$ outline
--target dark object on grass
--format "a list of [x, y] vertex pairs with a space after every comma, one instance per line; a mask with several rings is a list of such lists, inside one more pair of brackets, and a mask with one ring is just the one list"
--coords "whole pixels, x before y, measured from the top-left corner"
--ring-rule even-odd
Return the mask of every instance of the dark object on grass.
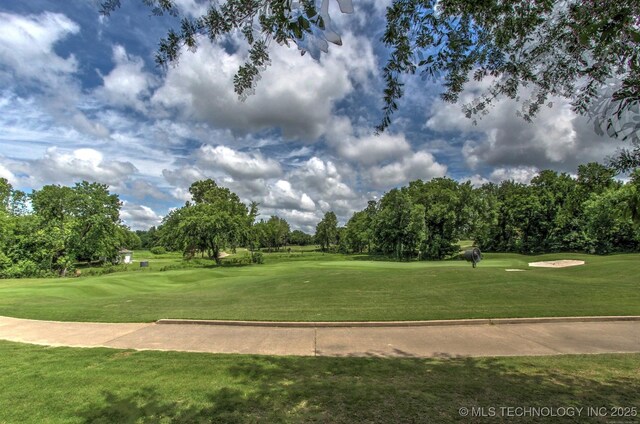
[[482, 255], [479, 249], [477, 247], [469, 250], [466, 250], [463, 255], [464, 259], [469, 262], [472, 262], [473, 268], [475, 268], [478, 262], [482, 261]]
[[149, 265], [149, 261], [141, 261], [140, 263], [140, 267], [148, 267]]

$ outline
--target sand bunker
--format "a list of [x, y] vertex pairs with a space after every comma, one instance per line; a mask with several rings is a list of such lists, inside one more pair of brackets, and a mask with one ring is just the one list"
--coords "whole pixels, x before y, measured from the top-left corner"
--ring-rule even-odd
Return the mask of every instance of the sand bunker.
[[526, 271], [523, 269], [505, 269], [505, 271], [510, 272], [515, 272]]
[[527, 264], [531, 267], [536, 267], [557, 268], [561, 268], [575, 266], [580, 265], [584, 265], [586, 261], [576, 260], [558, 260], [554, 261], [534, 262]]

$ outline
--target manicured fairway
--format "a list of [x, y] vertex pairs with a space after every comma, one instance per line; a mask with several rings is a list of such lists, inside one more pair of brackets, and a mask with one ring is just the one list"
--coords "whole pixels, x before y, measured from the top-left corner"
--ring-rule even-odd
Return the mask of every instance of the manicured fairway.
[[[220, 355], [169, 352], [142, 352], [99, 349], [48, 348], [0, 341], [0, 423], [179, 423], [320, 422], [324, 423], [499, 422], [537, 423], [542, 422], [637, 422], [638, 416], [612, 420], [610, 407], [640, 408], [640, 354], [576, 355], [545, 357], [434, 359], [327, 358]], [[534, 417], [517, 418], [505, 416], [478, 418], [460, 416], [460, 408], [491, 408], [512, 407], [583, 408], [581, 415], [568, 420]], [[588, 407], [606, 409], [607, 417], [588, 417]]]
[[[571, 254], [528, 256], [505, 254], [487, 254], [476, 270], [463, 261], [418, 262], [404, 263], [370, 260], [366, 257], [306, 253], [266, 255], [266, 263], [262, 265], [198, 268], [170, 271], [121, 272], [102, 276], [58, 279], [0, 280], [0, 315], [34, 319], [117, 322], [146, 322], [164, 318], [327, 321], [344, 320], [411, 320], [548, 316], [621, 315], [640, 315], [640, 254], [597, 256]], [[527, 262], [554, 259], [583, 259], [587, 265], [561, 269], [527, 269]], [[523, 268], [526, 272], [506, 272], [505, 268]]]

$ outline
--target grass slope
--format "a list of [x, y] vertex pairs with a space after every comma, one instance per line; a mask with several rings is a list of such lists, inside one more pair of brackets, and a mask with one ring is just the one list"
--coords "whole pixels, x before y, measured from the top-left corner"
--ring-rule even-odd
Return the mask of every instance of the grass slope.
[[[220, 355], [168, 352], [142, 352], [99, 349], [48, 348], [0, 341], [0, 423], [233, 423], [256, 422], [280, 423], [305, 422], [340, 423], [484, 422], [491, 423], [514, 421], [506, 417], [473, 418], [460, 416], [458, 410], [463, 407], [597, 407], [640, 407], [640, 354], [630, 354], [541, 357], [432, 359], [327, 358]], [[636, 422], [637, 418], [588, 417], [585, 409], [580, 416], [563, 422]], [[517, 419], [517, 423], [558, 422], [552, 418], [528, 417]]]
[[[619, 315], [640, 315], [640, 254], [602, 256], [563, 254], [527, 256], [511, 254], [487, 254], [476, 270], [463, 261], [417, 262], [403, 263], [371, 260], [365, 256], [326, 255], [306, 252], [293, 254], [281, 253], [267, 254], [263, 265], [198, 268], [168, 271], [123, 272], [100, 276], [69, 279], [44, 279], [0, 280], [0, 315], [50, 320], [121, 322], [144, 322], [165, 318], [326, 321], [339, 320], [411, 320], [548, 316]], [[554, 259], [583, 259], [587, 265], [561, 269], [529, 269], [525, 272], [505, 272], [505, 268], [527, 268], [527, 262]]]

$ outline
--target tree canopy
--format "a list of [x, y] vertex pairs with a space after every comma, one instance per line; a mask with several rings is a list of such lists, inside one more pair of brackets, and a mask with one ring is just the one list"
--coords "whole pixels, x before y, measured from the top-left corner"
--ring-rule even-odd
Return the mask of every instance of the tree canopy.
[[522, 116], [529, 120], [554, 96], [568, 99], [577, 113], [595, 118], [596, 131], [616, 137], [637, 139], [640, 135], [640, 109], [640, 2], [636, 1], [506, 0], [473, 1], [467, 0], [395, 0], [387, 12], [387, 27], [382, 41], [393, 50], [383, 72], [386, 81], [384, 118], [379, 130], [385, 129], [390, 123], [390, 116], [397, 108], [397, 101], [403, 94], [402, 75], [419, 72], [425, 78], [441, 78], [445, 88], [442, 99], [455, 103], [471, 76], [475, 80], [491, 79], [490, 87], [470, 104], [463, 106], [467, 117], [485, 113], [495, 100], [504, 96], [515, 99], [523, 95], [522, 88], [529, 87], [532, 95], [522, 101]]
[[[14, 190], [6, 179], [0, 179], [0, 194], [3, 206], [0, 210], [0, 277], [27, 277], [56, 273], [64, 275], [75, 263], [101, 260], [116, 261], [119, 249], [126, 247], [131, 248], [138, 246], [140, 241], [130, 230], [121, 223], [119, 215], [121, 204], [118, 196], [109, 192], [106, 185], [83, 181], [71, 187], [56, 185], [47, 185], [27, 196], [21, 190]], [[30, 201], [31, 211], [25, 205], [27, 197]]]
[[221, 250], [227, 248], [235, 249], [239, 246], [248, 244], [251, 238], [251, 229], [257, 213], [257, 204], [252, 204], [248, 207], [240, 201], [239, 197], [228, 189], [217, 185], [212, 179], [194, 182], [189, 189], [192, 196], [193, 202], [188, 202], [181, 208], [174, 210], [165, 217], [159, 230], [161, 242], [171, 250], [180, 250], [188, 257], [193, 257], [198, 251], [219, 263]]
[[[624, 184], [614, 179], [615, 173], [605, 166], [593, 162], [579, 167], [577, 177], [544, 169], [528, 185], [507, 180], [498, 184], [488, 183], [474, 189], [469, 182], [462, 183], [446, 178], [440, 178], [425, 182], [417, 180], [404, 187], [389, 191], [377, 202], [371, 201], [365, 210], [354, 213], [344, 229], [347, 251], [361, 254], [365, 249], [370, 253], [392, 256], [399, 260], [422, 259], [441, 259], [455, 256], [459, 250], [458, 240], [471, 239], [483, 250], [501, 252], [534, 253], [572, 251], [602, 254], [617, 252], [638, 251], [640, 246], [640, 171], [633, 172], [630, 181]], [[373, 239], [368, 242], [372, 230]]]
[[315, 236], [316, 242], [320, 245], [322, 250], [328, 250], [331, 244], [335, 244], [337, 240], [338, 230], [337, 226], [338, 222], [337, 217], [333, 211], [325, 212], [323, 219], [317, 224]]
[[290, 227], [286, 220], [276, 216], [272, 216], [266, 221], [262, 220], [254, 225], [254, 229], [259, 246], [268, 248], [269, 252], [273, 249], [278, 250], [289, 242]]

